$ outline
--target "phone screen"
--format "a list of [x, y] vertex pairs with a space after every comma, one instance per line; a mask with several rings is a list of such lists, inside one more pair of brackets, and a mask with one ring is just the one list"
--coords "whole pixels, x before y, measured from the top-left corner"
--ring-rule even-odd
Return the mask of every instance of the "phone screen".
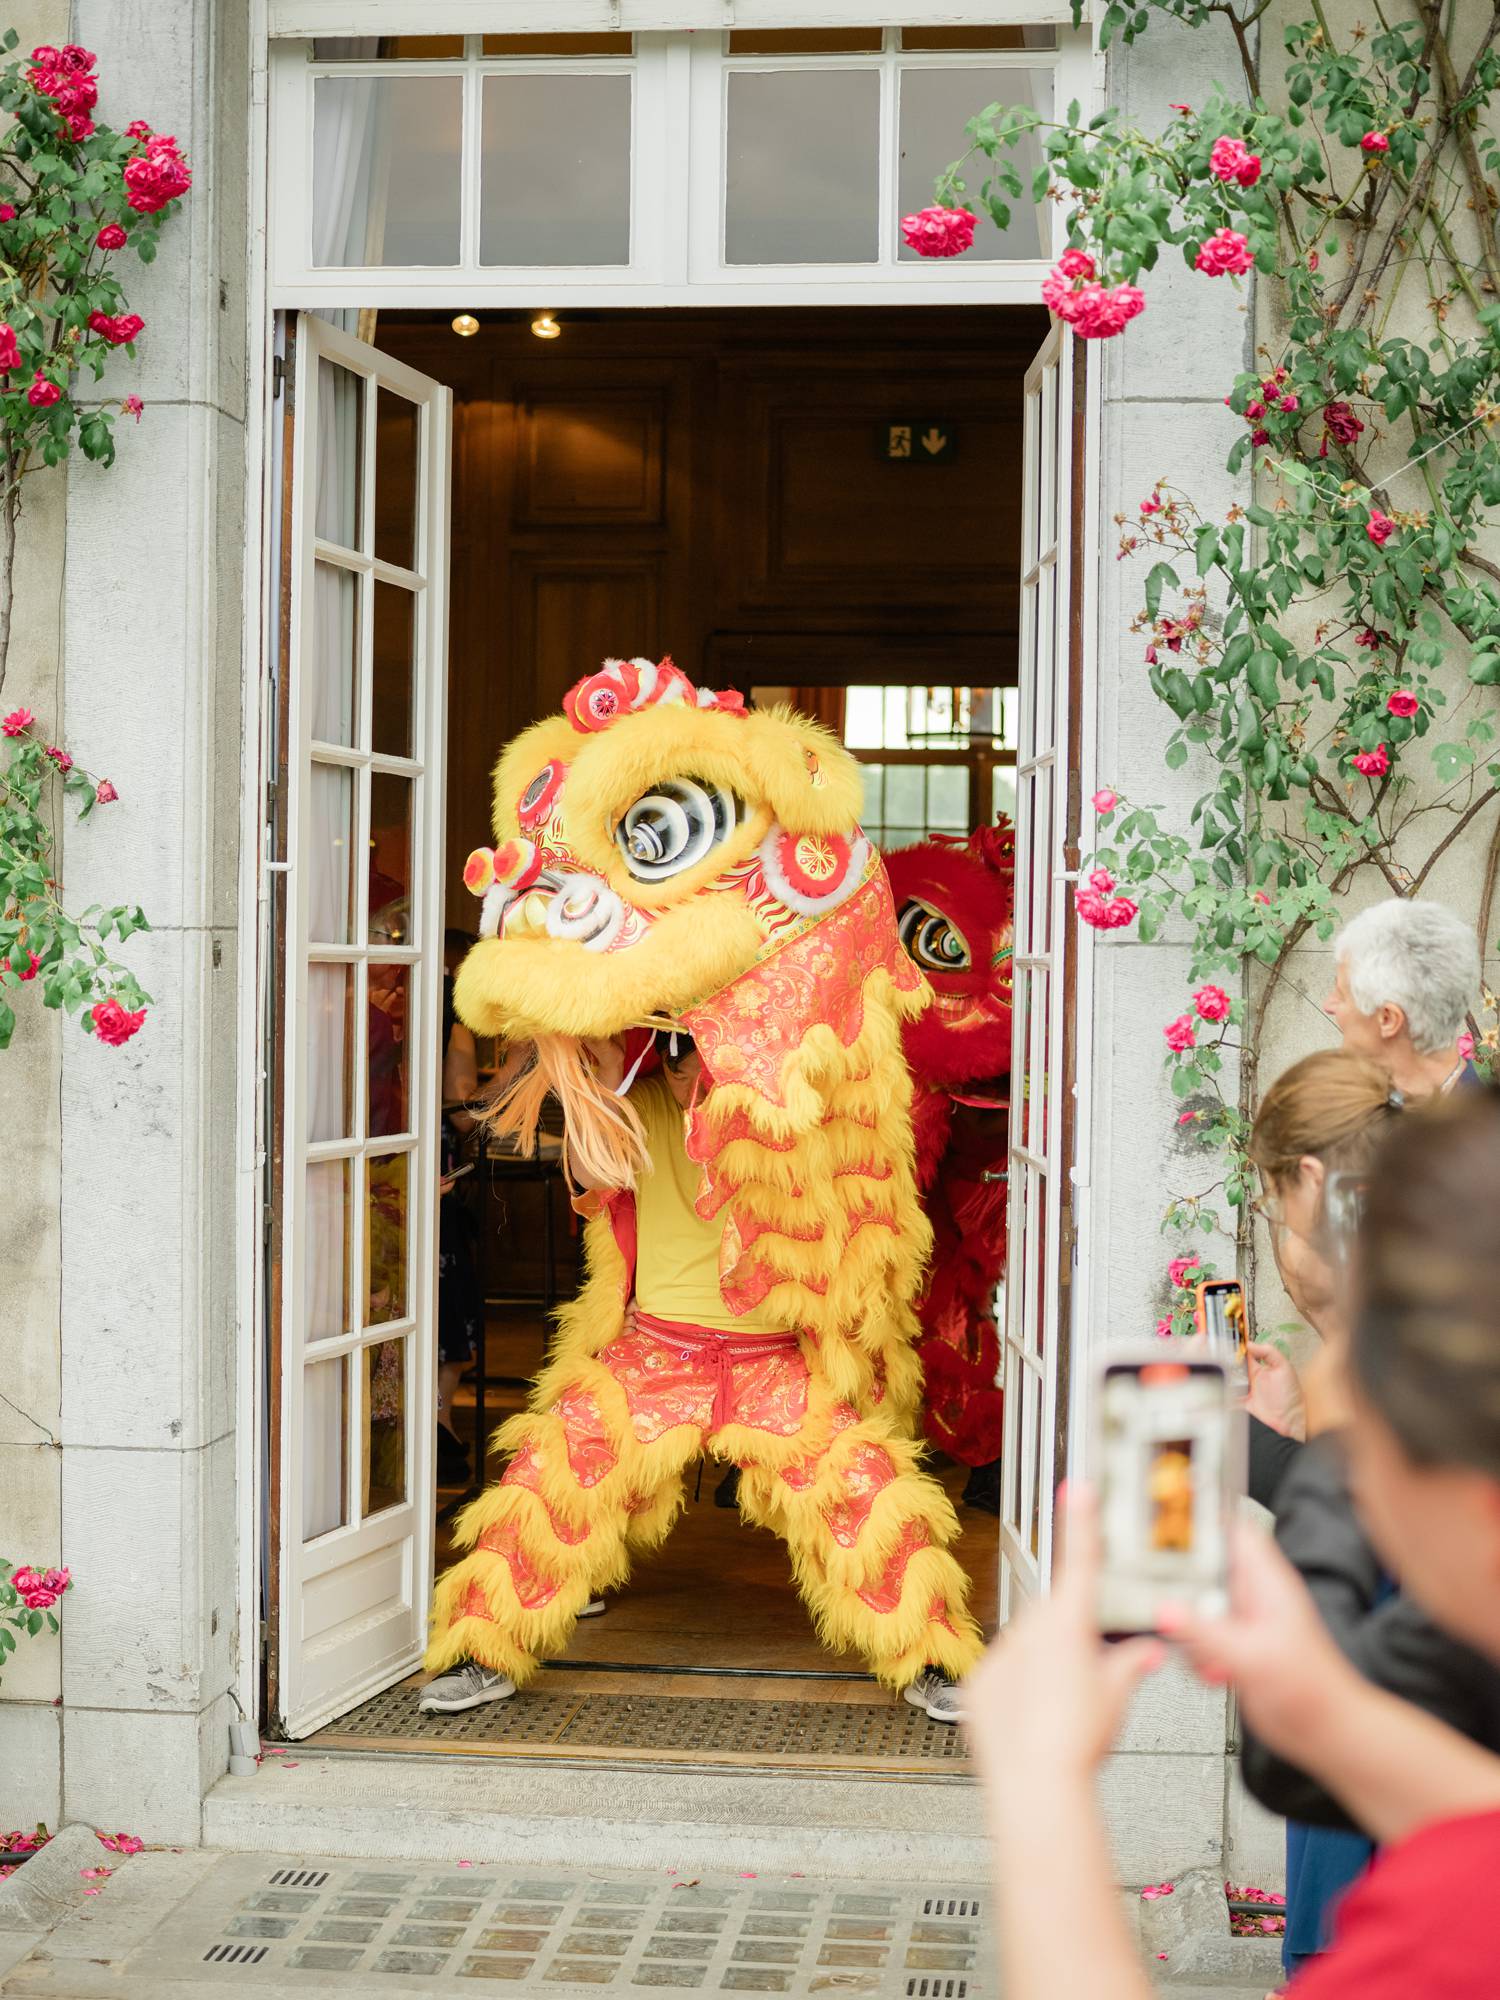
[[1115, 1635], [1154, 1630], [1160, 1606], [1167, 1601], [1186, 1603], [1207, 1614], [1221, 1610], [1227, 1600], [1227, 1534], [1234, 1493], [1234, 1413], [1227, 1368], [1220, 1359], [1171, 1360], [1107, 1362], [1100, 1385], [1097, 1466], [1103, 1556], [1099, 1608], [1100, 1629]]
[[1237, 1280], [1206, 1281], [1202, 1287], [1203, 1327], [1211, 1349], [1218, 1350], [1240, 1362], [1244, 1361], [1248, 1344], [1245, 1296], [1241, 1282]]

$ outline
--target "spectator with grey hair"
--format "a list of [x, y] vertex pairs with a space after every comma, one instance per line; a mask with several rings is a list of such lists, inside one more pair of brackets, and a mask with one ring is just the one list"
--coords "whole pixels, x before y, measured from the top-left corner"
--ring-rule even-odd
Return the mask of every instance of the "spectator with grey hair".
[[1449, 1092], [1472, 1066], [1458, 1044], [1468, 1011], [1477, 998], [1482, 968], [1474, 934], [1452, 911], [1435, 902], [1394, 898], [1369, 908], [1343, 927], [1335, 943], [1336, 981], [1324, 1008], [1340, 1030], [1344, 1048], [1381, 1063], [1404, 1098], [1413, 1100]]

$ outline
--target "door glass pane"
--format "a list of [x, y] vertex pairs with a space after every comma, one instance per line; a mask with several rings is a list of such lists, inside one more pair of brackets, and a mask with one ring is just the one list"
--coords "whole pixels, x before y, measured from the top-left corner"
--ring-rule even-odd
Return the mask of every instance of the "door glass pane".
[[354, 60], [427, 60], [462, 58], [464, 54], [464, 36], [456, 35], [357, 37], [315, 37], [312, 46], [313, 58], [318, 61]]
[[885, 780], [885, 814], [888, 827], [898, 824], [914, 829], [914, 837], [919, 837], [924, 818], [924, 766], [902, 764], [887, 766]]
[[946, 764], [926, 767], [927, 793], [925, 823], [927, 829], [951, 832], [967, 832], [969, 828], [969, 772], [966, 766]]
[[368, 885], [369, 938], [372, 945], [380, 943], [408, 944], [411, 936], [411, 863], [412, 781], [380, 771], [371, 775], [369, 876]]
[[406, 1316], [407, 1305], [408, 1154], [372, 1158], [367, 1162], [366, 1215], [367, 1325], [380, 1325]]
[[372, 749], [379, 754], [408, 757], [413, 754], [413, 694], [416, 594], [399, 586], [376, 580], [374, 590]]
[[311, 736], [313, 740], [351, 748], [354, 742], [357, 678], [359, 584], [353, 572], [318, 562], [314, 570], [314, 614]]
[[927, 51], [982, 51], [1008, 49], [1049, 50], [1056, 47], [1056, 28], [1048, 25], [1019, 27], [994, 25], [983, 26], [903, 28], [900, 32], [900, 46], [904, 52]]
[[307, 1241], [304, 1253], [303, 1312], [304, 1335], [309, 1345], [318, 1340], [335, 1340], [349, 1329], [349, 1162], [345, 1160], [310, 1160], [307, 1169]]
[[992, 808], [993, 816], [997, 818], [1002, 814], [1014, 822], [1016, 811], [1016, 786], [1015, 773], [1013, 767], [997, 768], [993, 772], [993, 785]]
[[336, 76], [315, 78], [312, 263], [319, 267], [452, 265], [458, 261], [461, 187], [462, 79], [457, 76]]
[[367, 1130], [370, 1137], [387, 1137], [405, 1133], [409, 1128], [409, 971], [408, 967], [372, 964], [368, 967]]
[[354, 793], [353, 773], [346, 768], [314, 762], [310, 767], [308, 847], [310, 943], [341, 944], [350, 942], [351, 886], [355, 847], [353, 819]]
[[[973, 69], [903, 68], [900, 72], [900, 121], [898, 213], [904, 215], [930, 205], [934, 180], [964, 149], [964, 124], [988, 103], [1027, 106], [1050, 118], [1053, 88], [1050, 69]], [[1002, 233], [973, 199], [984, 179], [983, 162], [970, 161], [965, 170], [972, 210], [979, 218], [972, 247], [964, 259], [1039, 258], [1043, 253], [1039, 206], [1024, 197], [1013, 204], [1010, 222]], [[1025, 189], [1042, 161], [1036, 136], [1027, 134], [1010, 152]], [[897, 250], [901, 262], [918, 261], [918, 254], [901, 239]]]
[[[876, 70], [733, 71], [728, 78], [728, 112], [725, 261], [730, 264], [844, 264], [876, 261], [878, 254], [878, 176], [880, 77]], [[962, 137], [962, 117], [954, 129]]]
[[363, 380], [324, 356], [318, 360], [315, 533], [319, 539], [350, 550], [359, 549], [363, 438]]
[[343, 1356], [309, 1365], [304, 1371], [303, 1448], [303, 1541], [307, 1541], [346, 1524], [348, 1428], [346, 1418], [346, 1368]]
[[353, 1012], [354, 970], [351, 966], [311, 963], [307, 971], [307, 1067], [308, 1139], [312, 1144], [352, 1136], [353, 1079]]
[[530, 73], [486, 77], [483, 87], [480, 260], [484, 265], [624, 265], [630, 262], [631, 124], [632, 79], [628, 73], [601, 75], [549, 75]]
[[363, 1515], [367, 1517], [406, 1499], [406, 1424], [405, 1339], [393, 1339], [365, 1349], [362, 1356], [365, 1437]]
[[603, 31], [590, 33], [520, 34], [491, 33], [481, 36], [482, 53], [487, 56], [531, 58], [565, 56], [630, 55], [633, 48], [632, 33]]
[[847, 28], [825, 27], [814, 29], [731, 30], [728, 39], [730, 55], [785, 54], [877, 53], [881, 51], [883, 31], [879, 27]]
[[374, 552], [377, 559], [407, 569], [414, 569], [418, 489], [419, 406], [381, 385], [377, 390], [375, 466], [375, 523]]

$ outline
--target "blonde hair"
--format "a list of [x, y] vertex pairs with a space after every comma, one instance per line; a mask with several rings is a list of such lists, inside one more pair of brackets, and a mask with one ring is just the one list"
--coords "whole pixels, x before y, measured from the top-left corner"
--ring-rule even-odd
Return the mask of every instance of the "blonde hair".
[[1402, 1102], [1385, 1071], [1372, 1060], [1342, 1049], [1318, 1051], [1293, 1065], [1278, 1078], [1266, 1094], [1255, 1117], [1247, 1149], [1251, 1161], [1275, 1184], [1294, 1179], [1301, 1158], [1313, 1156], [1329, 1171], [1361, 1171], [1369, 1166]]
[[563, 1158], [565, 1169], [581, 1168], [587, 1184], [602, 1188], [628, 1188], [652, 1165], [639, 1115], [629, 1101], [604, 1088], [582, 1042], [559, 1035], [537, 1036], [529, 1059], [515, 1076], [503, 1079], [482, 1115], [491, 1131], [513, 1137], [523, 1158], [535, 1154], [543, 1108], [549, 1096], [555, 1096], [563, 1112]]

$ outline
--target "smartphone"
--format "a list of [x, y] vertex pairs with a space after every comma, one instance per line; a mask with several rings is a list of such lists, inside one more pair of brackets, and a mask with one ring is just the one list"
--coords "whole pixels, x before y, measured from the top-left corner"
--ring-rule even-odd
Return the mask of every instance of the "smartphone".
[[1166, 1359], [1158, 1348], [1148, 1354], [1117, 1349], [1102, 1362], [1095, 1400], [1095, 1476], [1098, 1490], [1102, 1553], [1097, 1612], [1101, 1631], [1110, 1638], [1154, 1631], [1162, 1604], [1183, 1603], [1202, 1615], [1217, 1615], [1227, 1607], [1229, 1527], [1238, 1493], [1243, 1490], [1244, 1420], [1236, 1405], [1231, 1372], [1220, 1355]]
[[1247, 1303], [1242, 1283], [1237, 1279], [1213, 1279], [1200, 1282], [1196, 1290], [1195, 1322], [1199, 1332], [1204, 1335], [1209, 1353], [1223, 1359], [1239, 1394], [1248, 1393], [1248, 1361], [1249, 1327]]
[[454, 1180], [475, 1170], [473, 1161], [458, 1166], [448, 1171], [442, 1178]]

